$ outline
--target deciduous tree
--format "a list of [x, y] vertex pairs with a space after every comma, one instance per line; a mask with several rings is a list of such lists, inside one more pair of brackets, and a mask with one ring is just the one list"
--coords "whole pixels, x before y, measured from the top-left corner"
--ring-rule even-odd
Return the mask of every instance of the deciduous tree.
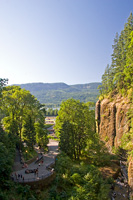
[[67, 99], [69, 100], [65, 101], [62, 103], [56, 119], [56, 123], [55, 128], [57, 136], [60, 138], [60, 148], [71, 157], [75, 159], [75, 160], [80, 158], [82, 150], [84, 149], [86, 145], [86, 141], [90, 134], [95, 131], [95, 124], [94, 120], [92, 123], [93, 116], [91, 119], [92, 112], [88, 109], [90, 108], [84, 103], [81, 103], [80, 101], [72, 99]]

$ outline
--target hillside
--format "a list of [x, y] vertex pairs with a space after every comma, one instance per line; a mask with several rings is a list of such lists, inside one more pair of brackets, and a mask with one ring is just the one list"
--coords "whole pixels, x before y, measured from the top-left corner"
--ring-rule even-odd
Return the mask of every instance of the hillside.
[[19, 85], [20, 87], [30, 91], [40, 102], [46, 104], [44, 105], [49, 106], [58, 107], [62, 101], [71, 98], [78, 99], [83, 102], [87, 102], [89, 101], [96, 102], [97, 98], [98, 94], [99, 96], [99, 91], [97, 88], [97, 87], [102, 84], [99, 82], [94, 82], [96, 83], [80, 84], [72, 85], [68, 85], [64, 83], [31, 83], [23, 84]]

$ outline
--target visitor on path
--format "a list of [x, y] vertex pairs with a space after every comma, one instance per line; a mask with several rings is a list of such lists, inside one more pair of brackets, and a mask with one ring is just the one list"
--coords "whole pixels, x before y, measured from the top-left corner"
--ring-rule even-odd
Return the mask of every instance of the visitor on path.
[[43, 159], [41, 162], [41, 163], [43, 167]]
[[14, 181], [14, 177], [12, 173], [11, 177], [12, 181]]
[[15, 173], [16, 180], [18, 180], [18, 176], [16, 172]]
[[38, 176], [38, 170], [36, 174], [37, 174], [37, 178]]
[[22, 167], [23, 168], [27, 168], [28, 166], [25, 162]]

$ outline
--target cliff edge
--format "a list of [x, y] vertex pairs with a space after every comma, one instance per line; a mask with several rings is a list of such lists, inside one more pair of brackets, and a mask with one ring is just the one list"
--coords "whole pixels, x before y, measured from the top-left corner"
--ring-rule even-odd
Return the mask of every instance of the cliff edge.
[[[130, 129], [130, 125], [127, 113], [130, 107], [130, 103], [129, 99], [120, 95], [117, 95], [112, 98], [108, 99], [109, 98], [104, 98], [104, 99], [100, 101], [100, 100], [97, 101], [96, 106], [95, 112], [96, 124], [97, 131], [99, 134], [101, 140], [105, 142], [105, 144], [110, 152], [112, 151], [113, 147], [118, 148], [121, 144], [121, 139], [123, 135], [124, 134], [128, 133]], [[131, 189], [133, 192], [133, 160], [131, 159], [128, 164], [128, 182]]]

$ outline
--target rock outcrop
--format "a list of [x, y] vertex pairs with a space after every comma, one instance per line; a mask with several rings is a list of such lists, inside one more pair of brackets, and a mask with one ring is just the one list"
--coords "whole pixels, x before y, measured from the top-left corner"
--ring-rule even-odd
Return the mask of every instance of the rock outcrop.
[[[130, 107], [130, 103], [128, 99], [129, 98], [125, 98], [119, 95], [120, 96], [116, 96], [112, 99], [108, 99], [106, 98], [101, 101], [99, 99], [98, 102], [96, 104], [95, 117], [96, 115], [96, 122], [97, 132], [99, 133], [101, 140], [102, 140], [106, 143], [105, 144], [109, 150], [111, 152], [113, 148], [114, 147], [118, 148], [121, 144], [121, 140], [122, 136], [128, 132], [129, 132], [130, 126], [128, 118], [127, 113]], [[128, 182], [130, 186], [131, 190], [133, 190], [133, 160], [130, 160], [128, 166]]]
[[99, 100], [96, 104], [96, 118], [97, 130], [102, 140], [105, 141], [106, 145], [111, 152], [113, 146], [115, 146], [117, 149], [121, 143], [121, 139], [124, 133], [128, 132], [129, 130], [129, 125], [128, 120], [127, 113], [130, 107], [130, 103], [128, 99], [120, 96], [119, 97], [112, 99], [104, 99], [101, 101]]

